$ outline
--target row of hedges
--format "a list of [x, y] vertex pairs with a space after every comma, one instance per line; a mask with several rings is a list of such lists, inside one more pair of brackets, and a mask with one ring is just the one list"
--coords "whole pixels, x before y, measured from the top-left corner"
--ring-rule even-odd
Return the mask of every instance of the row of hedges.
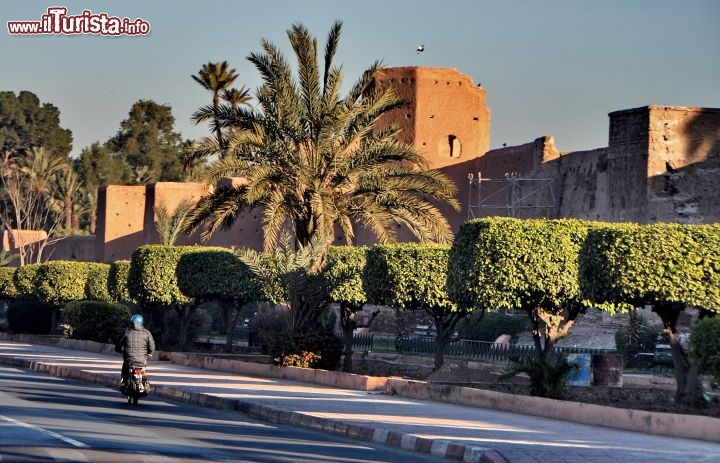
[[[699, 306], [709, 312], [720, 313], [720, 226], [661, 224], [650, 225], [604, 224], [570, 220], [523, 220], [496, 218], [471, 221], [463, 225], [452, 246], [421, 244], [380, 245], [369, 248], [331, 247], [322, 276], [325, 283], [323, 302], [338, 302], [343, 310], [343, 321], [352, 324], [353, 316], [365, 303], [387, 305], [402, 309], [427, 311], [438, 325], [439, 342], [466, 315], [512, 308], [526, 311], [538, 335], [538, 352], [546, 351], [556, 340], [567, 334], [575, 319], [589, 306], [615, 311], [651, 303], [671, 331], [680, 311], [689, 305]], [[285, 264], [272, 260], [276, 253], [265, 253], [252, 264], [226, 248], [146, 245], [136, 250], [131, 261], [109, 265], [59, 261], [25, 266], [12, 272], [0, 271], [0, 298], [32, 296], [51, 304], [93, 298], [124, 302], [136, 300], [145, 308], [175, 309], [181, 317], [188, 318], [196, 302], [214, 300], [226, 308], [226, 324], [232, 327], [232, 317], [243, 303], [282, 293], [275, 286], [286, 277], [257, 278], [259, 267], [266, 267], [265, 275], [279, 272]], [[286, 291], [275, 303], [295, 297]]]
[[71, 301], [90, 300], [108, 302], [126, 302], [130, 300], [125, 288], [127, 279], [116, 277], [123, 273], [121, 268], [129, 268], [129, 262], [122, 261], [111, 264], [71, 261], [49, 261], [44, 263], [27, 265], [19, 268], [0, 267], [0, 299], [9, 300], [35, 300], [48, 304], [63, 304]]

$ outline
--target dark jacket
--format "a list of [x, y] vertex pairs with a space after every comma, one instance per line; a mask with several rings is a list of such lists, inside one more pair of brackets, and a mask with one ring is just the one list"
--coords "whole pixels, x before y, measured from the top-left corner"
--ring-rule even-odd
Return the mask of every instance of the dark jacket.
[[127, 329], [119, 341], [115, 344], [115, 350], [122, 353], [125, 360], [130, 366], [134, 365], [145, 366], [148, 355], [151, 355], [155, 350], [155, 342], [151, 333], [140, 324], [133, 322], [133, 326]]

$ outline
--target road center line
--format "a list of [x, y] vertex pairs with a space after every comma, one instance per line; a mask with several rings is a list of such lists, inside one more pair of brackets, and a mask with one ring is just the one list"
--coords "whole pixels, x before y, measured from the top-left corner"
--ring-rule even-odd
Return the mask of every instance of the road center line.
[[50, 436], [60, 440], [68, 444], [81, 448], [87, 448], [88, 445], [78, 441], [71, 438], [66, 437], [54, 432], [37, 426], [14, 419], [0, 414], [0, 419], [26, 428], [35, 430], [46, 434]]

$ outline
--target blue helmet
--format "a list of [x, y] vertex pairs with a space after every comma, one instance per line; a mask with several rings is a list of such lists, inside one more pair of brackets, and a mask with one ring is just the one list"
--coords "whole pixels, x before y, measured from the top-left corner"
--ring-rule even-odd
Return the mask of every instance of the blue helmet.
[[144, 319], [141, 315], [137, 314], [136, 314], [131, 317], [131, 322], [133, 323], [144, 324]]

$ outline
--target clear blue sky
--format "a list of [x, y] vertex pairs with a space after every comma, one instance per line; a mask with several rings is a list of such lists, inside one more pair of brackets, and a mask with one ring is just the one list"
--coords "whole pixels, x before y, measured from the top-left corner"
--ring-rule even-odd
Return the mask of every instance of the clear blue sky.
[[[273, 42], [291, 58], [286, 31], [295, 22], [303, 22], [318, 39], [321, 47], [334, 20], [344, 21], [337, 61], [344, 64], [346, 85], [352, 83], [376, 58], [388, 66], [454, 67], [486, 88], [491, 116], [491, 148], [525, 143], [544, 135], [554, 135], [558, 148], [565, 151], [607, 147], [608, 112], [652, 104], [684, 106], [720, 107], [720, 0], [369, 0], [361, 1], [339, 0], [189, 1], [179, 0], [67, 1], [7, 0], [0, 3], [3, 30], [0, 34], [0, 91], [30, 91], [61, 110], [61, 125], [74, 135], [73, 156], [95, 141], [105, 141], [116, 132], [134, 102], [146, 98], [172, 107], [177, 129], [186, 140], [209, 135], [208, 127], [192, 125], [189, 118], [197, 108], [210, 102], [209, 93], [191, 79], [205, 62], [227, 60], [241, 75], [236, 83], [255, 89], [259, 83], [258, 73], [245, 57], [259, 49], [262, 37]], [[22, 36], [8, 34], [6, 21], [38, 21], [50, 6], [67, 6], [69, 14], [78, 15], [85, 9], [118, 17], [142, 18], [152, 26], [148, 36], [105, 37], [92, 35]], [[414, 51], [421, 42], [427, 49], [419, 55]]]

